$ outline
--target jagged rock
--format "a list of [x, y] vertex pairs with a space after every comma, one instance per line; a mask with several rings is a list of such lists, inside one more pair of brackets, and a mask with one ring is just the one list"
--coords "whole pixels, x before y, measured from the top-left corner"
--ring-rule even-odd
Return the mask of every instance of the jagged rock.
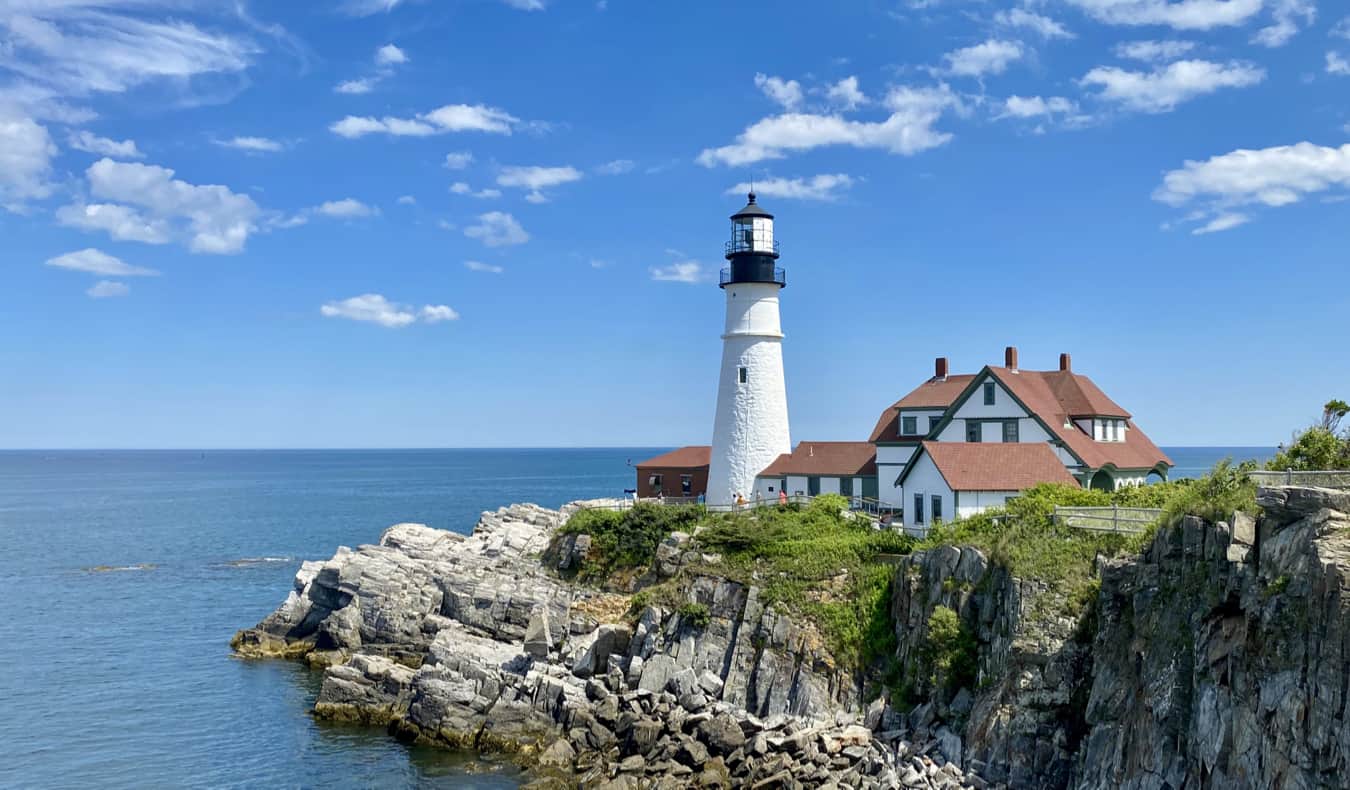
[[715, 754], [724, 755], [730, 755], [745, 744], [746, 738], [737, 719], [727, 713], [720, 713], [698, 725], [698, 731], [701, 739]]
[[535, 609], [525, 631], [523, 648], [525, 653], [536, 659], [542, 660], [547, 658], [553, 647], [552, 639], [549, 630], [548, 607], [540, 606]]

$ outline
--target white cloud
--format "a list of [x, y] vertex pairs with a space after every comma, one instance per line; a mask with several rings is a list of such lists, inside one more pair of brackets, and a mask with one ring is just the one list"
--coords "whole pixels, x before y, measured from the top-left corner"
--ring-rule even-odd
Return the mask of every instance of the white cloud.
[[754, 83], [765, 95], [788, 110], [794, 109], [802, 103], [804, 96], [800, 84], [795, 80], [784, 80], [778, 77], [757, 73], [754, 77]]
[[[263, 50], [246, 36], [208, 31], [182, 19], [178, 3], [149, 0], [64, 0], [49, 2], [9, 2], [0, 18], [0, 48], [5, 68], [16, 76], [5, 92], [10, 99], [57, 114], [89, 114], [60, 103], [64, 99], [85, 97], [97, 93], [121, 93], [153, 83], [181, 92], [190, 92], [194, 77], [211, 74], [230, 74], [244, 71]], [[162, 13], [144, 14], [148, 8]]]
[[174, 178], [174, 170], [153, 165], [118, 162], [106, 158], [92, 164], [86, 172], [92, 196], [111, 202], [107, 204], [74, 205], [63, 207], [58, 213], [58, 221], [83, 228], [105, 230], [115, 238], [160, 243], [168, 240], [170, 235], [187, 237], [189, 249], [195, 252], [222, 254], [242, 251], [250, 234], [256, 231], [261, 211], [251, 198], [219, 185], [196, 185]]
[[[833, 201], [838, 199], [840, 191], [850, 188], [855, 180], [848, 175], [842, 174], [823, 174], [808, 178], [773, 178], [754, 181], [752, 190], [762, 196], [791, 199], [826, 201]], [[751, 191], [753, 185], [748, 182], [741, 182], [726, 190], [726, 194], [742, 194]]]
[[1085, 86], [1100, 87], [1099, 98], [1118, 103], [1128, 109], [1151, 113], [1169, 112], [1181, 103], [1226, 88], [1246, 87], [1261, 82], [1265, 76], [1265, 70], [1254, 65], [1234, 61], [1224, 64], [1201, 60], [1183, 60], [1146, 72], [1127, 71], [1117, 67], [1098, 67], [1093, 69], [1079, 81]]
[[1250, 205], [1276, 207], [1293, 204], [1313, 194], [1350, 189], [1350, 142], [1338, 148], [1319, 146], [1309, 142], [1301, 142], [1294, 145], [1257, 149], [1240, 149], [1202, 161], [1186, 161], [1182, 168], [1168, 172], [1153, 195], [1153, 199], [1178, 208], [1191, 204], [1199, 204], [1200, 208], [1193, 216], [1213, 216], [1213, 230], [1236, 226], [1235, 220], [1223, 218], [1234, 213], [1232, 208]]
[[668, 265], [650, 267], [650, 275], [653, 280], [659, 281], [692, 284], [703, 282], [709, 279], [710, 275], [706, 273], [701, 263], [695, 260], [687, 260], [672, 263]]
[[852, 110], [866, 103], [867, 99], [860, 89], [858, 80], [856, 76], [850, 76], [838, 81], [827, 89], [826, 94], [831, 103], [845, 110]]
[[409, 59], [403, 50], [391, 43], [378, 48], [375, 55], [375, 63], [380, 66], [389, 66], [407, 63]]
[[1334, 25], [1329, 32], [1331, 35], [1350, 40], [1350, 16], [1347, 16]]
[[341, 6], [344, 12], [354, 16], [366, 16], [393, 11], [403, 0], [344, 0]]
[[1244, 214], [1234, 213], [1226, 213], [1215, 217], [1204, 225], [1191, 231], [1193, 235], [1202, 235], [1231, 229], [1247, 223], [1251, 219]]
[[444, 165], [447, 169], [458, 170], [464, 169], [475, 160], [471, 152], [452, 152], [445, 155]]
[[45, 261], [45, 265], [104, 276], [113, 277], [142, 276], [154, 276], [160, 274], [156, 270], [128, 264], [116, 257], [92, 248], [88, 248], [53, 257]]
[[492, 199], [499, 198], [502, 194], [500, 190], [487, 188], [475, 192], [468, 183], [460, 181], [461, 182], [455, 182], [450, 186], [449, 191], [454, 194], [467, 195], [481, 199]]
[[424, 305], [419, 311], [411, 306], [391, 302], [381, 294], [368, 293], [338, 301], [331, 301], [321, 306], [320, 311], [323, 316], [378, 324], [390, 328], [400, 328], [410, 325], [420, 319], [427, 324], [458, 319], [458, 313], [446, 305]]
[[403, 195], [397, 198], [396, 203], [400, 205], [416, 205], [417, 202], [415, 197], [411, 195]]
[[92, 298], [98, 299], [124, 296], [128, 294], [130, 290], [128, 286], [122, 283], [114, 281], [103, 280], [86, 290], [86, 294]]
[[471, 271], [498, 274], [503, 273], [504, 269], [502, 266], [480, 262], [475, 260], [468, 260], [463, 263], [465, 268]]
[[464, 235], [478, 240], [488, 247], [509, 246], [526, 243], [530, 236], [515, 218], [509, 213], [495, 211], [482, 214], [477, 217], [478, 223], [464, 229]]
[[703, 150], [696, 161], [707, 167], [723, 164], [738, 166], [769, 159], [784, 158], [787, 154], [833, 145], [883, 149], [895, 154], [912, 155], [944, 144], [952, 138], [952, 134], [936, 130], [934, 126], [947, 109], [960, 109], [960, 101], [945, 85], [938, 88], [894, 87], [885, 101], [892, 114], [883, 121], [873, 122], [847, 120], [838, 115], [787, 113], [761, 119], [741, 133], [733, 144]]
[[98, 136], [87, 130], [81, 130], [70, 134], [67, 141], [69, 146], [73, 149], [98, 155], [126, 159], [140, 159], [144, 156], [137, 146], [134, 140], [117, 141], [112, 139]]
[[338, 93], [353, 95], [360, 95], [370, 93], [382, 78], [376, 77], [369, 77], [344, 81], [335, 86], [334, 91]]
[[635, 164], [632, 160], [624, 159], [617, 159], [600, 165], [595, 168], [595, 172], [604, 175], [619, 175], [627, 173], [633, 169]]
[[26, 117], [7, 117], [0, 114], [0, 206], [13, 211], [22, 210], [27, 200], [44, 198], [51, 193], [51, 186], [48, 182], [52, 159], [58, 151], [45, 127]]
[[135, 241], [151, 244], [164, 244], [169, 242], [172, 236], [170, 223], [164, 219], [152, 219], [144, 216], [137, 210], [123, 204], [74, 204], [61, 207], [56, 211], [56, 219], [60, 224], [89, 231], [101, 230], [108, 233], [112, 239], [122, 241]]
[[1334, 75], [1345, 76], [1350, 75], [1350, 62], [1343, 56], [1339, 53], [1334, 51], [1328, 51], [1325, 56], [1326, 60], [1326, 73]]
[[956, 50], [945, 55], [946, 71], [954, 76], [980, 77], [986, 74], [1001, 74], [1007, 69], [1008, 65], [1022, 58], [1025, 53], [1024, 49], [1019, 42], [995, 39], [990, 39], [980, 44]]
[[427, 323], [438, 323], [444, 321], [458, 320], [460, 316], [457, 311], [446, 305], [424, 305], [420, 311], [420, 316], [423, 321]]
[[540, 0], [500, 0], [505, 4], [516, 9], [530, 11], [537, 11], [545, 9], [545, 4]]
[[1118, 43], [1114, 49], [1115, 54], [1121, 58], [1150, 62], [1169, 61], [1177, 58], [1192, 50], [1195, 46], [1194, 42], [1182, 40], [1140, 40]]
[[1020, 8], [997, 12], [994, 18], [997, 23], [1005, 26], [1028, 29], [1047, 39], [1061, 38], [1068, 39], [1075, 38], [1074, 34], [1058, 22], [1048, 17]]
[[1216, 27], [1241, 25], [1261, 10], [1266, 0], [1068, 0], [1069, 3], [1080, 8], [1097, 20], [1110, 24], [1131, 26], [1164, 25], [1180, 30], [1208, 30]]
[[379, 213], [377, 209], [352, 198], [346, 198], [341, 200], [325, 202], [313, 209], [313, 213], [333, 218], [345, 219], [362, 218], [373, 216]]
[[1068, 114], [1077, 111], [1077, 105], [1072, 101], [1064, 97], [1051, 97], [1047, 98], [1039, 96], [1024, 97], [1013, 95], [1004, 102], [1003, 111], [996, 117], [1031, 118], [1060, 114]]
[[260, 153], [275, 152], [283, 150], [284, 146], [281, 142], [269, 138], [253, 136], [237, 136], [227, 140], [217, 140], [213, 141], [217, 145], [253, 153]]
[[467, 105], [459, 104], [444, 106], [409, 119], [386, 116], [382, 118], [355, 116], [348, 116], [330, 126], [331, 131], [343, 137], [356, 138], [375, 133], [381, 133], [396, 136], [426, 136], [451, 132], [474, 131], [509, 135], [514, 127], [520, 123], [518, 119], [502, 110], [482, 105]]
[[1310, 25], [1316, 20], [1317, 10], [1314, 0], [1274, 0], [1273, 13], [1273, 24], [1258, 31], [1252, 38], [1252, 42], [1269, 47], [1279, 47], [1287, 43], [1300, 31], [1300, 24]]
[[502, 168], [495, 182], [500, 186], [511, 188], [520, 188], [529, 190], [526, 200], [533, 203], [547, 202], [547, 198], [541, 190], [582, 179], [583, 174], [572, 166], [553, 167], [531, 166], [507, 166]]

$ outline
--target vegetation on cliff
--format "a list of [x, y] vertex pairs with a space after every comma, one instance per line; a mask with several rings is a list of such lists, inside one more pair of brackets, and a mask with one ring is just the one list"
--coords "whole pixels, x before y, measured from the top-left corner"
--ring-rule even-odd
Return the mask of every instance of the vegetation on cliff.
[[1333, 400], [1324, 405], [1322, 417], [1317, 423], [1295, 436], [1289, 444], [1282, 446], [1276, 456], [1268, 462], [1267, 468], [1273, 470], [1313, 471], [1350, 469], [1350, 426], [1342, 430], [1341, 422], [1350, 412], [1350, 405], [1341, 400]]
[[821, 495], [804, 507], [794, 504], [710, 516], [708, 525], [697, 534], [699, 545], [722, 554], [722, 572], [732, 578], [760, 585], [765, 603], [779, 603], [810, 618], [820, 629], [837, 661], [846, 667], [862, 668], [894, 648], [888, 609], [894, 558], [909, 553], [915, 541], [894, 531], [878, 530], [867, 517], [848, 513], [848, 499], [838, 495]]
[[579, 580], [603, 584], [616, 573], [650, 566], [660, 543], [674, 531], [690, 531], [706, 514], [703, 507], [679, 507], [640, 503], [630, 509], [619, 511], [596, 509], [581, 510], [572, 516], [558, 531], [559, 535], [584, 534], [591, 536], [592, 545], [585, 562], [578, 571]]

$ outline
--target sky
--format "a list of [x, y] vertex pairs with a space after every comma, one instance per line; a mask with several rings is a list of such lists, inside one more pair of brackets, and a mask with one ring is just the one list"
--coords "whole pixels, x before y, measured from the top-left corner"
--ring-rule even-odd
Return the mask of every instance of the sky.
[[931, 0], [666, 4], [622, 0], [316, 0], [299, 4], [164, 0], [0, 0], [0, 448], [666, 446], [710, 441], [725, 301], [716, 283], [730, 221], [751, 181], [776, 220], [788, 285], [781, 296], [792, 440], [864, 440], [883, 409], [932, 374], [934, 356], [949, 356], [953, 372], [974, 372], [1017, 345], [1024, 369], [1052, 369], [1065, 351], [1161, 445], [1273, 445], [1313, 419], [1326, 399], [1350, 396], [1346, 322], [1350, 192], [1350, 7], [1325, 0]]

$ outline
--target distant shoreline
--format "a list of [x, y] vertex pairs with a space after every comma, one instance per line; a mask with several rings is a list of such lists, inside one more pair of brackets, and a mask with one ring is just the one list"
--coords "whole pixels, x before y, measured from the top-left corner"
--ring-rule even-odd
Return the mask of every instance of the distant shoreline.
[[[173, 447], [126, 448], [120, 447], [4, 448], [0, 448], [0, 453], [69, 453], [73, 452], [96, 453], [208, 452], [224, 453], [279, 452], [400, 452], [491, 451], [525, 452], [534, 451], [611, 451], [617, 450], [656, 451], [672, 449], [678, 445], [594, 445], [590, 446], [535, 446], [525, 447], [503, 446], [425, 447]], [[1249, 451], [1276, 452], [1279, 443], [1267, 445], [1159, 445], [1164, 452], [1175, 450], [1233, 451]]]

